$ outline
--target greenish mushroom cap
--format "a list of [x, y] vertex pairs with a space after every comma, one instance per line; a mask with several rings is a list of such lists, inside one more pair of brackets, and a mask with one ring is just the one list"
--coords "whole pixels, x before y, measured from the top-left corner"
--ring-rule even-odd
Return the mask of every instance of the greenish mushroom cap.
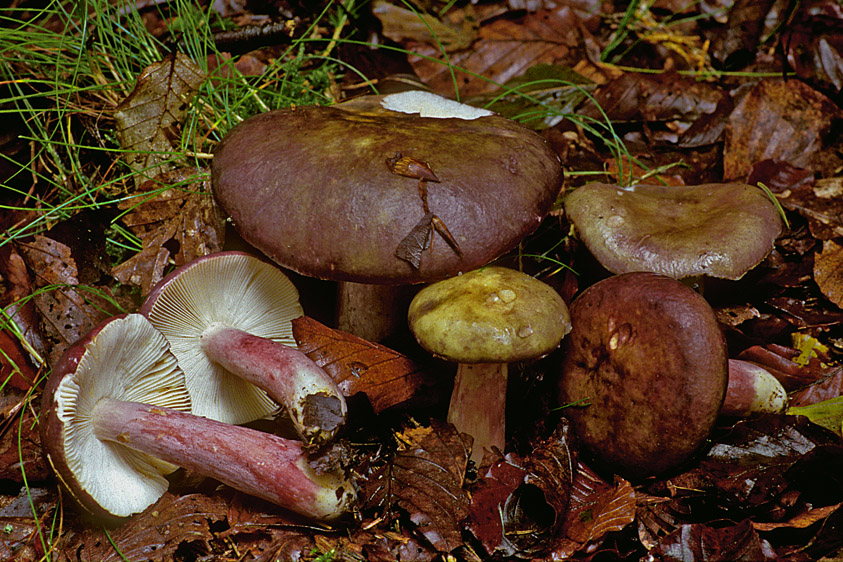
[[570, 317], [566, 304], [556, 291], [546, 284], [524, 273], [501, 267], [491, 266], [439, 282], [422, 289], [411, 302], [408, 315], [410, 327], [421, 346], [434, 355], [459, 363], [505, 363], [540, 357], [554, 350], [562, 339], [571, 329]]
[[740, 278], [768, 255], [782, 229], [782, 221], [777, 209], [768, 197], [758, 188], [738, 183], [673, 186], [638, 185], [628, 188], [594, 182], [577, 189], [565, 199], [565, 211], [581, 239], [599, 262], [612, 273], [647, 271], [679, 279], [702, 275], [735, 280]]

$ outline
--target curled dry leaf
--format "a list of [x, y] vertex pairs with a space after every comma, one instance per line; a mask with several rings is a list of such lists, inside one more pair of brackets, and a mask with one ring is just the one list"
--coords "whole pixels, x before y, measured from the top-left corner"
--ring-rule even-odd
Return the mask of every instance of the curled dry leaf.
[[35, 276], [35, 286], [40, 289], [33, 298], [36, 308], [40, 314], [42, 331], [49, 349], [48, 363], [54, 364], [68, 346], [107, 318], [119, 312], [108, 288], [79, 287], [76, 264], [68, 247], [44, 236], [37, 235], [30, 241], [20, 244], [20, 249], [29, 269]]
[[127, 157], [129, 165], [135, 172], [135, 185], [139, 186], [145, 181], [172, 168], [166, 161], [170, 158], [168, 153], [173, 152], [180, 143], [180, 127], [186, 116], [188, 107], [205, 77], [201, 69], [186, 55], [180, 52], [148, 66], [141, 72], [134, 90], [117, 108], [115, 115], [117, 126], [116, 132], [122, 148], [133, 153]]
[[376, 413], [430, 392], [435, 381], [407, 357], [386, 347], [338, 330], [334, 330], [306, 316], [293, 319], [293, 334], [299, 349], [324, 370], [336, 381], [343, 394], [349, 397], [361, 392], [366, 394]]
[[397, 437], [406, 444], [390, 462], [378, 471], [366, 482], [363, 493], [367, 507], [379, 509], [389, 516], [397, 506], [405, 511], [420, 533], [440, 552], [448, 552], [463, 544], [461, 533], [461, 522], [467, 517], [470, 497], [463, 487], [470, 446], [453, 427], [440, 422], [432, 424], [430, 428], [410, 428]]
[[723, 156], [724, 180], [734, 180], [746, 178], [754, 164], [765, 159], [781, 160], [798, 167], [818, 167], [824, 134], [836, 119], [841, 118], [841, 110], [829, 99], [800, 81], [792, 80], [766, 79], [759, 82], [735, 107], [729, 119]]
[[119, 207], [130, 211], [122, 218], [123, 223], [142, 240], [143, 248], [139, 253], [112, 269], [112, 275], [122, 283], [140, 287], [145, 295], [162, 279], [166, 266], [172, 261], [178, 266], [189, 262], [196, 258], [220, 251], [223, 247], [225, 230], [224, 220], [209, 191], [206, 180], [194, 181], [202, 171], [192, 168], [180, 168], [158, 176], [155, 181], [144, 184], [141, 188], [155, 189], [162, 185], [180, 184], [180, 188], [171, 188], [144, 199], [134, 199], [122, 202]]
[[840, 308], [843, 308], [843, 246], [833, 240], [825, 240], [822, 251], [815, 256], [814, 267], [814, 279], [822, 292], [828, 299]]
[[570, 447], [569, 425], [565, 422], [551, 437], [537, 446], [529, 457], [521, 458], [513, 452], [489, 466], [472, 490], [470, 512], [466, 527], [480, 542], [488, 554], [532, 558], [546, 554], [551, 549], [565, 519], [570, 491], [572, 486], [575, 456]]

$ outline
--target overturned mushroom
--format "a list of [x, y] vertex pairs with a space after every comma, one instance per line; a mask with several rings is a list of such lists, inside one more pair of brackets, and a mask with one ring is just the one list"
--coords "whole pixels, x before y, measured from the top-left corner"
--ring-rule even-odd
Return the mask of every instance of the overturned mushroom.
[[571, 328], [567, 306], [555, 290], [542, 282], [521, 272], [501, 267], [490, 266], [430, 285], [419, 292], [411, 303], [408, 316], [410, 327], [421, 346], [436, 356], [459, 363], [447, 418], [458, 430], [473, 435], [474, 442], [471, 458], [476, 462], [481, 461], [484, 448], [496, 447], [505, 450], [505, 410], [508, 363], [542, 357], [555, 349]]
[[203, 257], [179, 268], [166, 277], [148, 296], [141, 311], [168, 340], [185, 374], [193, 405], [194, 413], [227, 423], [244, 423], [266, 416], [277, 409], [276, 402], [285, 408], [306, 444], [320, 445], [332, 439], [345, 420], [347, 409], [345, 399], [333, 379], [304, 354], [295, 349], [291, 320], [302, 315], [297, 292], [291, 281], [275, 265], [241, 252], [224, 252]]
[[189, 414], [190, 402], [183, 376], [165, 338], [140, 314], [112, 318], [70, 348], [56, 365], [45, 389], [40, 427], [42, 444], [49, 462], [62, 483], [82, 506], [98, 517], [123, 518], [147, 508], [167, 490], [165, 475], [182, 466], [313, 519], [336, 519], [354, 504], [354, 487], [339, 473], [314, 473], [299, 443], [244, 427], [230, 425]]
[[435, 281], [481, 267], [512, 248], [541, 223], [560, 189], [563, 174], [559, 160], [541, 136], [511, 120], [425, 92], [407, 92], [385, 96], [365, 96], [328, 107], [299, 106], [254, 116], [232, 129], [216, 150], [211, 171], [214, 195], [243, 238], [277, 263], [307, 276], [340, 281], [339, 327], [367, 339], [379, 340], [405, 318], [388, 304], [392, 286]]
[[737, 183], [678, 186], [639, 185], [627, 188], [594, 182], [577, 189], [564, 200], [565, 212], [588, 249], [605, 268], [614, 273], [649, 271], [679, 279], [702, 275], [733, 280], [738, 279], [759, 263], [771, 252], [775, 240], [782, 230], [781, 218], [775, 206], [759, 188]]
[[565, 414], [571, 421], [578, 437], [602, 466], [627, 477], [636, 478], [663, 473], [677, 467], [691, 457], [707, 438], [721, 409], [727, 387], [727, 354], [725, 341], [712, 309], [701, 296], [677, 280], [652, 273], [628, 273], [605, 279], [589, 287], [572, 302], [571, 313], [573, 328], [565, 342], [559, 381], [560, 403], [566, 405]]

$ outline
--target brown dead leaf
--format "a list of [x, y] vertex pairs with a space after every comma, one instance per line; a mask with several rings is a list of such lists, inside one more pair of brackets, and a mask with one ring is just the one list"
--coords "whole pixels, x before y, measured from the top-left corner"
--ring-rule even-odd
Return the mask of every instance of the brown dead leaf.
[[843, 246], [833, 240], [826, 240], [823, 244], [823, 248], [821, 253], [816, 254], [814, 264], [814, 279], [822, 292], [829, 300], [840, 308], [843, 308]]
[[823, 138], [833, 121], [841, 118], [841, 110], [828, 98], [800, 81], [793, 80], [766, 79], [761, 81], [738, 102], [729, 119], [723, 156], [724, 180], [746, 179], [755, 163], [769, 159], [784, 161], [793, 166], [808, 168], [816, 167], [819, 154], [823, 147]]
[[327, 372], [337, 383], [344, 395], [349, 397], [361, 392], [367, 395], [376, 413], [407, 401], [434, 386], [432, 378], [407, 357], [386, 347], [328, 327], [306, 316], [293, 320], [293, 333], [300, 350]]
[[438, 42], [448, 52], [469, 48], [476, 37], [478, 25], [473, 5], [449, 10], [441, 19], [431, 15], [412, 11], [403, 5], [396, 5], [384, 0], [376, 0], [372, 5], [372, 13], [381, 23], [383, 36], [398, 42], [408, 40], [431, 44]]
[[570, 505], [564, 525], [566, 537], [557, 547], [554, 554], [559, 557], [569, 557], [587, 544], [601, 540], [608, 532], [621, 530], [636, 519], [636, 501], [635, 492], [629, 482], [617, 476], [614, 486], [609, 484], [587, 466], [580, 462], [574, 477], [570, 500]]
[[785, 521], [777, 522], [753, 522], [752, 524], [755, 529], [759, 531], [771, 531], [780, 528], [797, 528], [799, 529], [806, 528], [817, 522], [827, 518], [841, 507], [843, 503], [838, 503], [833, 505], [809, 509]]
[[394, 457], [392, 461], [379, 470], [366, 482], [363, 496], [368, 507], [379, 509], [388, 514], [398, 507], [404, 510], [422, 535], [440, 552], [448, 552], [463, 544], [461, 533], [461, 521], [467, 517], [470, 499], [463, 487], [470, 446], [450, 424], [435, 423], [429, 428], [410, 428], [397, 437], [406, 444]]
[[120, 312], [113, 302], [110, 290], [106, 287], [79, 287], [76, 265], [68, 247], [44, 236], [36, 235], [32, 240], [18, 245], [29, 269], [35, 276], [35, 286], [41, 290], [36, 292], [33, 300], [41, 318], [42, 332], [48, 343], [49, 353], [48, 362], [53, 365], [68, 346], [107, 318]]
[[815, 184], [796, 186], [781, 192], [777, 195], [783, 207], [797, 212], [807, 219], [811, 234], [819, 240], [828, 240], [834, 238], [843, 237], [843, 178], [837, 177], [817, 180]]
[[28, 408], [22, 412], [14, 409], [7, 418], [3, 420], [2, 426], [4, 430], [0, 435], [0, 480], [5, 480], [22, 483], [25, 475], [27, 481], [36, 482], [46, 480], [50, 472], [41, 451], [40, 438], [35, 415]]
[[492, 91], [509, 80], [524, 73], [527, 69], [540, 63], [573, 65], [577, 62], [572, 52], [580, 43], [579, 20], [571, 9], [563, 7], [552, 10], [541, 10], [527, 14], [520, 18], [503, 18], [495, 19], [481, 26], [472, 48], [450, 54], [446, 63], [437, 46], [419, 42], [407, 42], [405, 47], [412, 52], [409, 59], [416, 73], [434, 92], [447, 96], [453, 96], [455, 84], [450, 71], [453, 67], [460, 96], [468, 96]]
[[177, 549], [188, 543], [211, 541], [213, 537], [211, 525], [225, 520], [227, 504], [221, 497], [198, 494], [176, 496], [168, 492], [154, 504], [141, 513], [129, 519], [119, 527], [109, 530], [111, 541], [106, 537], [102, 528], [89, 528], [74, 536], [75, 545], [67, 545], [61, 549], [65, 552], [76, 552], [79, 560], [96, 560], [102, 562], [129, 560], [163, 561], [172, 559]]
[[145, 181], [171, 168], [171, 164], [166, 163], [170, 155], [180, 144], [181, 125], [187, 113], [187, 108], [205, 77], [201, 69], [186, 55], [179, 52], [147, 67], [140, 74], [134, 90], [117, 108], [115, 115], [117, 136], [122, 148], [134, 153], [127, 158], [130, 168], [135, 171], [135, 185], [139, 186]]
[[138, 254], [112, 269], [112, 275], [122, 283], [141, 287], [142, 293], [147, 294], [164, 275], [164, 270], [171, 260], [178, 266], [189, 262], [196, 258], [220, 251], [224, 242], [224, 219], [211, 196], [207, 180], [199, 182], [193, 180], [202, 172], [193, 168], [180, 168], [158, 176], [155, 181], [144, 184], [141, 189], [154, 189], [162, 185], [177, 185], [181, 187], [168, 189], [140, 202], [134, 200], [121, 203], [121, 208], [132, 209], [122, 219], [123, 223], [143, 241], [143, 248]]

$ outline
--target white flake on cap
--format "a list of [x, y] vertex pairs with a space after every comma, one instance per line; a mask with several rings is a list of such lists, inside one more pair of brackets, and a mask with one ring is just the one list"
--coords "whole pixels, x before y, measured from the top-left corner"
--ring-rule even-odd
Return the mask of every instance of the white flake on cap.
[[491, 111], [460, 103], [429, 92], [421, 91], [408, 91], [385, 96], [381, 102], [382, 107], [389, 110], [409, 114], [418, 113], [421, 117], [444, 118], [455, 118], [471, 120], [481, 117], [494, 115]]

